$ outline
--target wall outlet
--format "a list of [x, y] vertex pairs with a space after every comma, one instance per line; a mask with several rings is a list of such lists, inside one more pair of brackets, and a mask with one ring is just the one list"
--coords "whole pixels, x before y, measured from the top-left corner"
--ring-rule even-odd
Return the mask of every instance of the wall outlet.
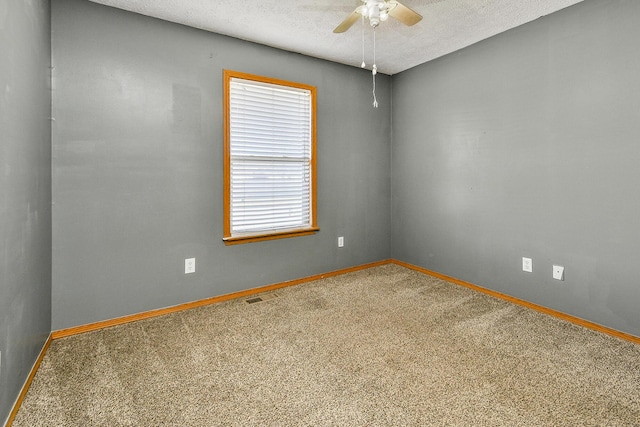
[[564, 267], [562, 266], [557, 265], [553, 265], [553, 278], [557, 280], [563, 281], [564, 279]]
[[530, 258], [523, 257], [522, 260], [522, 270], [525, 272], [532, 272], [532, 259]]
[[195, 258], [187, 258], [189, 259], [185, 259], [185, 274], [194, 273], [195, 273]]
[[339, 237], [338, 238], [338, 247], [340, 248], [344, 247], [344, 238], [345, 237], [341, 236]]

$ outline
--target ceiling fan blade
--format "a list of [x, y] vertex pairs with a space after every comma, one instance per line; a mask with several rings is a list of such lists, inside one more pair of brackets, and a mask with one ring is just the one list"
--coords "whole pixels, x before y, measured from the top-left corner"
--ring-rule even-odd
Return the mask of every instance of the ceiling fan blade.
[[402, 22], [407, 26], [411, 26], [417, 23], [422, 20], [422, 16], [408, 7], [397, 1], [391, 1], [388, 3], [394, 3], [397, 5], [389, 10], [389, 15], [398, 20]]
[[357, 9], [356, 9], [340, 24], [332, 31], [335, 33], [342, 33], [346, 31], [357, 21], [361, 18], [361, 16], [357, 11]]

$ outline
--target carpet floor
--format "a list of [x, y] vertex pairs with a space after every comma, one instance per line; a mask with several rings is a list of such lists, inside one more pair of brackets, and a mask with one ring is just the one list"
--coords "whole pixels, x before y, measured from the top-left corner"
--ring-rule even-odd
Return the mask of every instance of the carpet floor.
[[277, 297], [250, 304], [243, 298], [52, 341], [12, 426], [235, 426], [258, 425], [283, 426], [403, 426], [636, 426], [640, 424], [640, 346], [548, 316], [394, 264], [389, 264], [274, 291]]

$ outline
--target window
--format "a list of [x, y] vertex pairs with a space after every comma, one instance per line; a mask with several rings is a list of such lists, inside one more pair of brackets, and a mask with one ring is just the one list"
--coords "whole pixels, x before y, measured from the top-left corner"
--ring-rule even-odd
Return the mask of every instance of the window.
[[224, 158], [224, 240], [226, 244], [234, 244], [312, 234], [318, 230], [316, 216], [316, 87], [225, 70], [224, 75], [224, 103], [225, 125]]

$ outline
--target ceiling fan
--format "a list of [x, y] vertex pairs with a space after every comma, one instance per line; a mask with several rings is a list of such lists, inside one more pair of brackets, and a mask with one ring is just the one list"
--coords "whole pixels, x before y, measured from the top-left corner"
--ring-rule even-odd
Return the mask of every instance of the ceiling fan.
[[373, 104], [374, 108], [378, 108], [378, 102], [376, 96], [376, 77], [377, 71], [375, 47], [376, 47], [375, 31], [381, 21], [386, 21], [390, 16], [402, 22], [406, 25], [411, 26], [422, 20], [422, 16], [403, 4], [396, 0], [361, 0], [363, 4], [359, 6], [339, 25], [332, 31], [335, 33], [342, 33], [348, 30], [356, 21], [361, 20], [363, 24], [362, 43], [362, 60], [361, 67], [365, 69], [364, 50], [364, 22], [366, 17], [373, 30], [373, 64], [371, 68], [373, 80]]
[[362, 18], [367, 18], [371, 26], [375, 28], [379, 25], [381, 21], [386, 21], [389, 16], [399, 20], [408, 26], [412, 26], [421, 20], [422, 16], [398, 1], [394, 0], [361, 0], [363, 4], [359, 6], [339, 25], [332, 31], [335, 33], [341, 33], [346, 31], [357, 21]]

